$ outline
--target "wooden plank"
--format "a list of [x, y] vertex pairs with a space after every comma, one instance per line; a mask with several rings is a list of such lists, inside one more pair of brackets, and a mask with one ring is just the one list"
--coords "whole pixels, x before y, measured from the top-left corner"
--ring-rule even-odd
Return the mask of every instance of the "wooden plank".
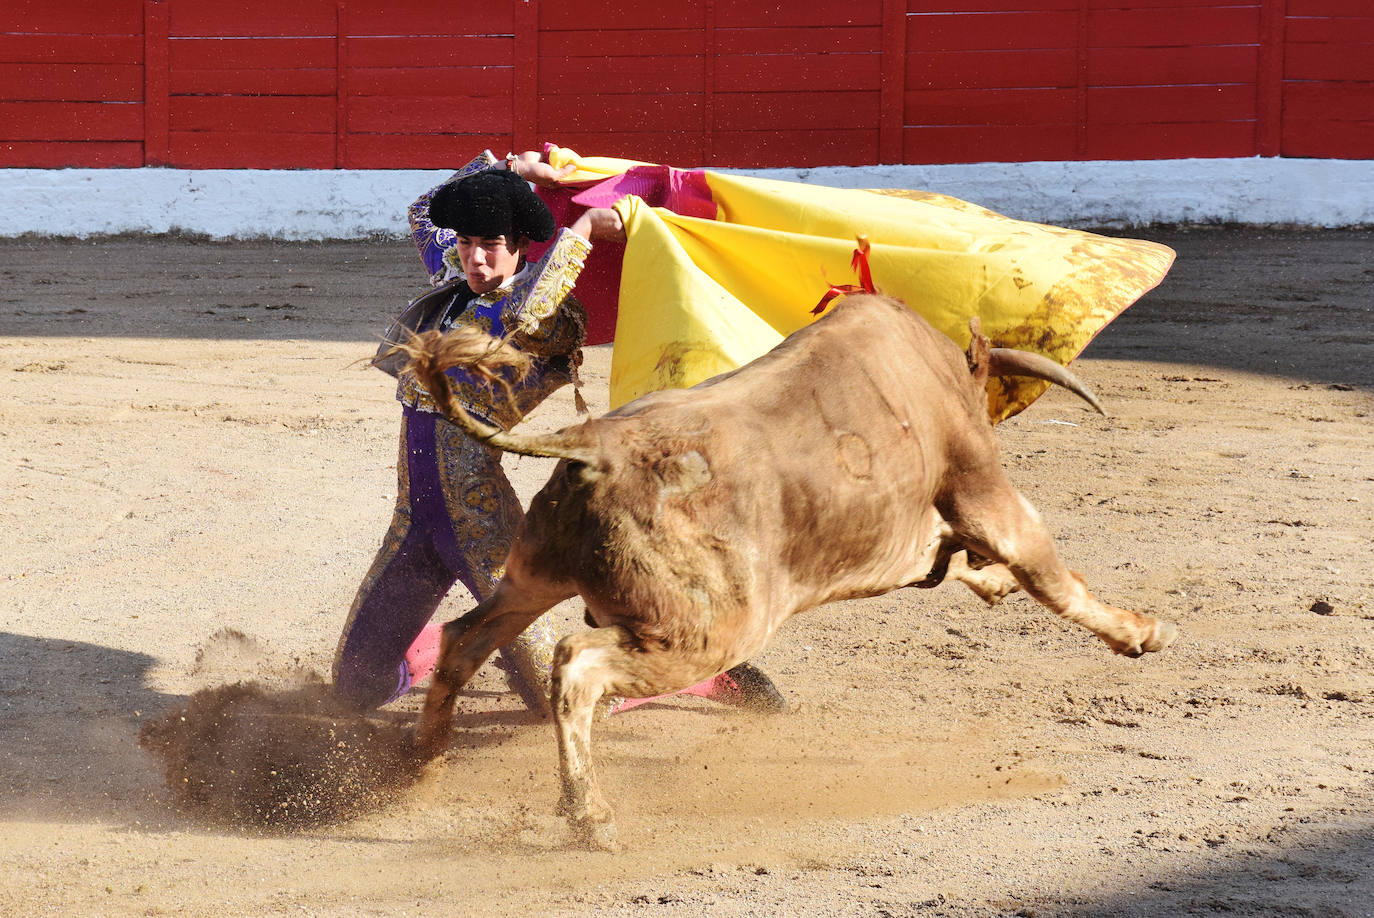
[[0, 168], [129, 168], [143, 166], [143, 144], [136, 142], [97, 142], [93, 141], [57, 142], [0, 141]]
[[620, 59], [647, 56], [699, 56], [705, 53], [705, 33], [700, 27], [687, 29], [654, 29], [631, 32], [617, 30], [541, 32], [539, 36], [540, 58], [562, 58], [583, 57]]
[[428, 96], [440, 96], [451, 97], [463, 92], [481, 96], [512, 93], [514, 73], [511, 67], [459, 67], [417, 68], [349, 68], [349, 95], [358, 96], [382, 95], [423, 97]]
[[904, 162], [915, 164], [986, 162], [1015, 162], [1045, 160], [1075, 160], [1075, 130], [1072, 124], [1040, 124], [1036, 125], [1000, 125], [908, 127], [904, 129]]
[[880, 99], [878, 92], [846, 92], [813, 91], [807, 92], [721, 93], [714, 100], [715, 134], [736, 131], [790, 132], [815, 128], [821, 131], [829, 129], [876, 130], [879, 119]]
[[1157, 15], [1170, 16], [1178, 9], [1231, 8], [1248, 7], [1258, 10], [1262, 0], [1085, 0], [1088, 8], [1094, 10], [1154, 10]]
[[1286, 14], [1290, 17], [1352, 17], [1368, 15], [1370, 11], [1369, 0], [1288, 0]]
[[929, 14], [1011, 12], [1040, 11], [1078, 11], [1082, 0], [911, 0], [908, 4], [912, 13]]
[[64, 33], [68, 34], [141, 36], [143, 29], [143, 0], [106, 0], [100, 3], [60, 3], [49, 0], [7, 0], [0, 8], [0, 32], [33, 33]]
[[1335, 45], [1344, 45], [1354, 43], [1374, 43], [1374, 14], [1356, 17], [1302, 18], [1289, 16], [1286, 20], [1285, 36], [1288, 43], [1309, 43]]
[[0, 139], [24, 141], [143, 141], [143, 105], [136, 103], [57, 102], [22, 102], [0, 101]]
[[1253, 122], [1207, 122], [1181, 123], [1120, 124], [1096, 125], [1089, 131], [1086, 155], [1088, 159], [1152, 159], [1244, 157], [1255, 155], [1255, 126]]
[[783, 21], [790, 26], [819, 29], [861, 26], [881, 26], [883, 22], [883, 0], [851, 0], [843, 4], [818, 0], [773, 0], [773, 2], [721, 3], [717, 5], [716, 20], [717, 28], [770, 28]]
[[1165, 15], [1150, 9], [1100, 10], [1089, 14], [1090, 48], [1160, 47], [1248, 44], [1257, 44], [1260, 39], [1260, 14], [1257, 6], [1180, 8]]
[[827, 126], [814, 130], [749, 131], [717, 131], [712, 138], [713, 157], [711, 164], [725, 167], [758, 168], [806, 167], [833, 165], [867, 165], [878, 163], [879, 132], [875, 129], [857, 130], [834, 130]]
[[907, 16], [907, 53], [934, 51], [1024, 50], [1033, 49], [1073, 48], [1077, 46], [1078, 15], [1076, 11], [1055, 11], [993, 13], [972, 17], [959, 14], [930, 14]]
[[261, 38], [239, 39], [207, 38], [172, 38], [169, 42], [171, 69], [174, 74], [182, 71], [276, 69], [285, 71], [334, 68], [336, 60], [335, 40], [331, 38]]
[[664, 163], [686, 168], [705, 164], [704, 136], [700, 131], [684, 132], [662, 131], [620, 131], [598, 132], [579, 130], [565, 130], [547, 138], [552, 141], [575, 150], [584, 155], [608, 156], [657, 163]]
[[170, 123], [172, 132], [205, 132], [297, 135], [319, 133], [333, 136], [335, 127], [334, 99], [330, 97], [280, 96], [174, 96], [170, 102]]
[[1286, 82], [1283, 88], [1283, 105], [1285, 118], [1339, 122], [1343, 121], [1364, 122], [1374, 120], [1374, 82]]
[[0, 34], [0, 60], [11, 63], [143, 64], [144, 39], [141, 33], [136, 35], [121, 36], [99, 35], [56, 35]]
[[1094, 86], [1159, 85], [1253, 82], [1258, 74], [1260, 48], [1254, 46], [1237, 45], [1218, 47], [1167, 47], [1088, 49], [1088, 84]]
[[[665, 56], [656, 57], [625, 57], [609, 61], [604, 58], [578, 57], [542, 57], [539, 62], [539, 94], [584, 93], [593, 90], [621, 93], [699, 93], [704, 91], [703, 59], [699, 56]], [[607, 80], [608, 71], [614, 71], [614, 79]]]
[[1072, 48], [1038, 50], [928, 52], [907, 55], [905, 81], [907, 89], [992, 89], [1015, 88], [1073, 88], [1077, 82], [1077, 52]]
[[167, 4], [158, 0], [146, 0], [144, 10], [145, 65], [143, 75], [143, 97], [144, 105], [143, 142], [144, 152], [142, 166], [163, 166], [169, 162], [170, 97], [169, 24], [169, 10]]
[[480, 5], [462, 6], [425, 0], [388, 0], [384, 3], [348, 3], [348, 38], [370, 36], [423, 36], [464, 35], [477, 33], [509, 36], [514, 33], [516, 8], [525, 0], [484, 0]]
[[242, 69], [220, 70], [184, 70], [171, 73], [170, 88], [172, 93], [178, 95], [219, 94], [236, 95], [285, 95], [332, 96], [336, 89], [336, 71], [332, 68], [311, 69]]
[[1254, 83], [1211, 86], [1175, 86], [1090, 88], [1087, 94], [1087, 121], [1090, 126], [1125, 123], [1146, 124], [1212, 121], [1253, 121], [1257, 118]]
[[883, 29], [872, 27], [839, 27], [824, 29], [779, 27], [763, 29], [718, 29], [716, 37], [717, 53], [721, 55], [772, 53], [839, 53], [861, 51], [881, 51], [883, 46]]
[[882, 86], [883, 55], [876, 53], [845, 53], [841, 54], [775, 54], [752, 56], [728, 55], [715, 58], [716, 87], [719, 92], [755, 91], [771, 88], [802, 90], [810, 86], [820, 89], [836, 91], [878, 91]]
[[335, 159], [335, 141], [332, 133], [294, 133], [231, 131], [192, 132], [172, 130], [169, 139], [171, 165], [178, 168], [195, 169], [221, 168], [288, 169], [331, 169]]
[[563, 0], [541, 5], [538, 27], [542, 31], [575, 31], [596, 28], [626, 30], [677, 28], [701, 28], [704, 22], [706, 0], [676, 0], [670, 3], [646, 3], [641, 0]]
[[[498, 156], [515, 147], [511, 134], [426, 133], [353, 133], [347, 138], [351, 169], [455, 169], [472, 159], [485, 149], [491, 150]], [[418, 188], [416, 195], [426, 189]]]
[[171, 0], [170, 34], [175, 37], [243, 37], [311, 36], [334, 37], [337, 20], [335, 0], [236, 0], [232, 3], [212, 3], [201, 0]]
[[540, 128], [544, 136], [553, 138], [566, 132], [576, 131], [597, 133], [630, 130], [640, 133], [668, 133], [703, 130], [702, 97], [698, 94], [665, 94], [619, 95], [582, 93], [547, 96], [540, 100]]
[[1374, 81], [1374, 44], [1321, 45], [1288, 43], [1285, 47], [1283, 65], [1285, 78], [1291, 80], [1322, 81]]
[[35, 63], [0, 63], [0, 83], [6, 101], [143, 101], [143, 68], [132, 64], [102, 65]]
[[464, 36], [460, 38], [418, 36], [414, 37], [367, 37], [349, 38], [349, 50], [350, 65], [357, 68], [412, 67], [419, 65], [435, 67], [512, 66], [514, 62], [514, 42], [512, 36]]
[[1071, 124], [1077, 121], [1077, 92], [1073, 89], [1010, 89], [1006, 90], [952, 90], [908, 91], [905, 95], [905, 125], [1008, 125]]
[[1282, 155], [1293, 157], [1310, 157], [1356, 159], [1374, 159], [1374, 118], [1362, 121], [1293, 117], [1285, 117], [1282, 140]]
[[[461, 95], [420, 97], [386, 96], [353, 97], [349, 100], [348, 121], [351, 133], [418, 133], [433, 131], [441, 133], [512, 134], [514, 126], [511, 95], [507, 93], [481, 97]], [[498, 151], [502, 156], [506, 151]]]

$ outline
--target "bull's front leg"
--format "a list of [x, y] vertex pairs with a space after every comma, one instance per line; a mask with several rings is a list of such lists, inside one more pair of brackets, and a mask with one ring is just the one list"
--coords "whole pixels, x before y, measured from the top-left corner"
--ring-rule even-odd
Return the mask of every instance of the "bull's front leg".
[[954, 496], [947, 517], [961, 539], [982, 554], [1006, 565], [1019, 584], [1035, 599], [1059, 615], [1090, 630], [1117, 653], [1133, 657], [1165, 649], [1177, 636], [1177, 626], [1150, 616], [1102, 603], [1087, 589], [1082, 578], [1069, 570], [1058, 556], [1049, 533], [1034, 508], [1006, 481], [999, 468], [980, 484]]
[[1020, 588], [1013, 573], [1004, 563], [986, 563], [976, 567], [970, 563], [967, 551], [960, 550], [950, 557], [946, 577], [964, 584], [990, 606], [996, 604], [1008, 595]]
[[438, 757], [448, 745], [458, 693], [476, 671], [497, 649], [508, 643], [559, 600], [527, 595], [503, 579], [493, 594], [465, 615], [446, 624], [443, 629], [439, 656], [413, 741], [416, 754], [426, 760]]

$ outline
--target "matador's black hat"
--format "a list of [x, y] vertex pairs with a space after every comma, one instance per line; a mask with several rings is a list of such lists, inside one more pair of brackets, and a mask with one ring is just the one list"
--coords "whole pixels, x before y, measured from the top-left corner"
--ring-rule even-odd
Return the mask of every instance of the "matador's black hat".
[[552, 214], [543, 202], [518, 175], [503, 168], [487, 170], [441, 186], [430, 198], [430, 219], [437, 226], [454, 230], [461, 235], [479, 237], [505, 236], [512, 243], [524, 236], [541, 243], [552, 236], [556, 227]]

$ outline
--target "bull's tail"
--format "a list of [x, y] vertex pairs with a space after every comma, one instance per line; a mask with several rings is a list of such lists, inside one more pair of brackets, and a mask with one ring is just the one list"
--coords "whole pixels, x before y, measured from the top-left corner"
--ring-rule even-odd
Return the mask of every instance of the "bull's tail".
[[475, 439], [505, 451], [523, 455], [573, 460], [591, 464], [597, 456], [586, 444], [567, 431], [541, 435], [516, 434], [488, 424], [467, 412], [454, 396], [450, 382], [444, 371], [453, 367], [462, 367], [477, 376], [505, 388], [507, 395], [513, 397], [505, 371], [513, 371], [517, 380], [530, 370], [530, 357], [505, 341], [492, 337], [473, 327], [460, 327], [444, 334], [432, 330], [412, 336], [397, 348], [411, 356], [406, 367], [430, 393], [443, 415]]

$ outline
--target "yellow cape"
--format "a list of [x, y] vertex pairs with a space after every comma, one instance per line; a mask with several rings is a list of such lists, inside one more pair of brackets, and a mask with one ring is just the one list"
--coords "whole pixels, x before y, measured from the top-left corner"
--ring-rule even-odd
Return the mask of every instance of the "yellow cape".
[[[898, 297], [963, 348], [969, 342], [968, 320], [976, 314], [993, 345], [1031, 350], [1067, 365], [1115, 316], [1162, 280], [1175, 255], [1167, 246], [1018, 221], [951, 197], [927, 192], [848, 190], [709, 172], [705, 176], [718, 210], [716, 221], [683, 216], [628, 196], [616, 204], [627, 230], [611, 376], [612, 407], [656, 389], [690, 386], [762, 355], [792, 332], [818, 318], [811, 312], [830, 286], [857, 283], [850, 264], [857, 234], [868, 235], [873, 281], [880, 291]], [[989, 384], [989, 415], [997, 422], [1024, 409], [1049, 386], [1038, 380], [1004, 377]], [[637, 162], [585, 156], [555, 146], [548, 157], [553, 165], [578, 167], [565, 181], [585, 181], [620, 174]]]

